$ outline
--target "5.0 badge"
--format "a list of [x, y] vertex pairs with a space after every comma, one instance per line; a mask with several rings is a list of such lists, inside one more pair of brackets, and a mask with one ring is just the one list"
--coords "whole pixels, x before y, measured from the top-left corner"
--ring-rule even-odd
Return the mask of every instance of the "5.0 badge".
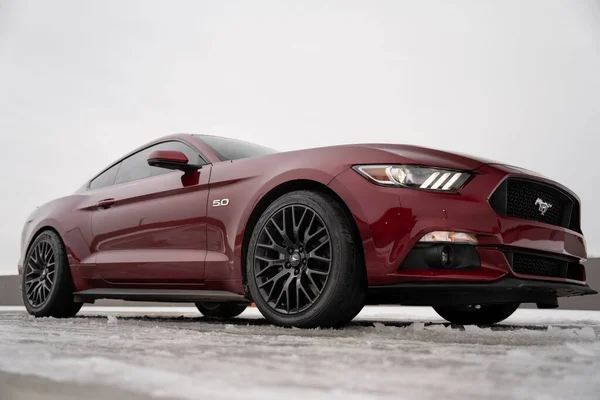
[[220, 199], [214, 200], [212, 204], [214, 208], [215, 207], [221, 207], [229, 205], [229, 199], [225, 198], [224, 199]]

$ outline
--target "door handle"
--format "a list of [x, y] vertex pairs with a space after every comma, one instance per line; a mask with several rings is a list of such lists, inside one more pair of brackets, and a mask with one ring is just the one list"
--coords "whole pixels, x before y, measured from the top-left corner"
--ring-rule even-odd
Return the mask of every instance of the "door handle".
[[111, 207], [115, 204], [115, 200], [114, 198], [110, 198], [108, 199], [104, 199], [98, 202], [97, 204], [97, 208], [100, 209], [106, 209]]

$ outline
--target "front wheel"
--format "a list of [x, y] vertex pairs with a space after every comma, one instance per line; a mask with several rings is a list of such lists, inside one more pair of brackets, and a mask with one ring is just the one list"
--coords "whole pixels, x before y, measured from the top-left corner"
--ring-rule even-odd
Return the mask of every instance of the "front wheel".
[[360, 243], [355, 243], [351, 222], [338, 201], [327, 194], [311, 191], [296, 191], [285, 194], [273, 202], [263, 213], [256, 225], [249, 242], [246, 261], [248, 289], [260, 312], [273, 324], [305, 328], [342, 326], [352, 320], [363, 307], [366, 297], [366, 273], [359, 249]]
[[67, 318], [75, 316], [82, 306], [82, 303], [76, 303], [73, 299], [73, 285], [69, 266], [64, 246], [60, 237], [53, 231], [48, 230], [41, 233], [32, 243], [26, 256], [23, 268], [22, 293], [24, 305], [29, 313], [36, 317], [44, 317]]
[[433, 307], [436, 312], [443, 318], [453, 324], [462, 325], [490, 325], [498, 323], [506, 319], [514, 313], [519, 307], [520, 303], [512, 304], [492, 304], [460, 306], [441, 306]]
[[239, 315], [247, 308], [247, 304], [234, 303], [224, 302], [197, 302], [195, 304], [198, 309], [204, 316], [214, 318], [231, 318], [235, 317]]

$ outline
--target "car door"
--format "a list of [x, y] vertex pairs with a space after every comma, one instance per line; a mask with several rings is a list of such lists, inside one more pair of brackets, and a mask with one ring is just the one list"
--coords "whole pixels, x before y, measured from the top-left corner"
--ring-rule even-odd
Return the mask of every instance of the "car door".
[[[206, 254], [206, 215], [209, 180], [211, 165], [205, 163], [196, 150], [183, 142], [169, 141], [151, 146], [136, 153], [123, 160], [118, 167], [114, 185], [103, 188], [96, 196], [97, 207], [92, 216], [93, 240], [91, 246], [96, 255], [96, 267], [99, 277], [112, 284], [128, 285], [201, 284], [204, 279], [204, 266]], [[186, 173], [149, 166], [147, 162], [148, 155], [155, 150], [174, 150], [183, 152], [193, 164], [204, 164], [200, 170]]]

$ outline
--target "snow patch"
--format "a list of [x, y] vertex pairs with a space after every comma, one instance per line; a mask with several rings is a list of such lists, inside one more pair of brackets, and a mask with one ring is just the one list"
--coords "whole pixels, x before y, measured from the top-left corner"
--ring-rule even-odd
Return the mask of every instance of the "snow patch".
[[[223, 323], [207, 321], [187, 308], [166, 311], [154, 311], [154, 316], [139, 318], [149, 312], [146, 308], [103, 312], [89, 308], [84, 310], [82, 319], [32, 319], [23, 312], [0, 313], [0, 370], [16, 373], [34, 374], [56, 380], [109, 385], [158, 396], [186, 399], [207, 398], [245, 400], [249, 398], [274, 399], [387, 399], [408, 398], [457, 400], [467, 398], [538, 399], [561, 398], [596, 399], [600, 388], [597, 377], [600, 366], [600, 313], [551, 314], [546, 310], [530, 310], [516, 317], [524, 320], [524, 324], [509, 323], [491, 328], [452, 326], [433, 317], [429, 308], [369, 308], [364, 310], [354, 324], [342, 329], [287, 329], [265, 324], [254, 309], [249, 309], [239, 318]], [[541, 320], [554, 321], [549, 325], [540, 325]]]
[[594, 350], [586, 348], [578, 344], [570, 342], [565, 342], [565, 346], [570, 349], [577, 354], [580, 355], [588, 357], [594, 357], [598, 355]]

